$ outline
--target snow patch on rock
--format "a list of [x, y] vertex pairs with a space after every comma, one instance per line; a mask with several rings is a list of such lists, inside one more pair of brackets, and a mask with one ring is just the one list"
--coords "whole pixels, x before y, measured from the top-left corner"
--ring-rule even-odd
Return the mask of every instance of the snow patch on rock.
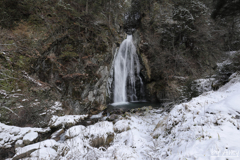
[[29, 132], [31, 133], [27, 133], [23, 138], [23, 143], [26, 145], [30, 144], [32, 142], [38, 138], [38, 133], [36, 132]]
[[84, 135], [84, 134], [86, 130], [85, 131], [86, 127], [85, 126], [79, 125], [80, 126], [76, 126], [72, 127], [65, 132], [65, 137], [68, 139], [73, 138], [77, 136], [81, 136], [82, 139]]
[[39, 149], [35, 151], [30, 154], [31, 158], [31, 159], [35, 159], [36, 158], [38, 160], [50, 160], [57, 156], [57, 153], [55, 149], [47, 147], [46, 147]]
[[50, 128], [48, 128], [44, 129], [40, 128], [20, 127], [6, 125], [2, 123], [0, 123], [0, 148], [8, 148], [12, 147], [12, 146], [16, 141], [21, 139], [27, 134], [31, 132], [40, 133], [45, 133], [50, 131]]
[[[16, 154], [15, 155], [12, 159], [12, 160], [16, 160], [27, 157], [30, 155], [31, 156], [36, 156], [37, 153], [34, 151], [40, 150], [41, 152], [44, 151], [48, 151], [52, 149], [57, 150], [57, 148], [59, 144], [54, 140], [47, 140], [40, 142], [26, 146], [21, 148], [17, 148], [16, 150]], [[42, 154], [45, 155], [49, 155], [50, 157], [50, 154], [47, 153], [49, 152], [46, 152]], [[51, 156], [55, 154], [52, 154], [53, 153], [51, 150]]]
[[51, 119], [49, 123], [49, 126], [52, 128], [56, 128], [63, 127], [63, 129], [66, 125], [68, 126], [72, 126], [80, 122], [86, 118], [87, 117], [89, 116], [87, 115], [67, 115], [60, 117], [54, 115]]
[[124, 132], [125, 131], [130, 130], [130, 124], [129, 126], [130, 121], [126, 120], [119, 120], [121, 121], [117, 121], [114, 126], [114, 131], [118, 133]]
[[52, 114], [58, 111], [62, 111], [63, 110], [62, 105], [62, 103], [58, 101], [56, 101], [53, 106], [50, 107], [50, 110], [51, 114]]

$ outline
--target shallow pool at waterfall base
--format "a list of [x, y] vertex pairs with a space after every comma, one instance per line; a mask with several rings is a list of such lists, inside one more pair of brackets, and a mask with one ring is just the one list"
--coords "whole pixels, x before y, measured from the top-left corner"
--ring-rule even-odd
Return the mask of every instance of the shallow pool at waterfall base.
[[113, 110], [118, 110], [127, 111], [132, 109], [141, 108], [147, 106], [152, 106], [154, 108], [158, 108], [162, 107], [162, 104], [161, 103], [147, 102], [121, 102], [119, 103], [115, 103], [109, 104], [107, 108], [108, 112], [111, 112]]

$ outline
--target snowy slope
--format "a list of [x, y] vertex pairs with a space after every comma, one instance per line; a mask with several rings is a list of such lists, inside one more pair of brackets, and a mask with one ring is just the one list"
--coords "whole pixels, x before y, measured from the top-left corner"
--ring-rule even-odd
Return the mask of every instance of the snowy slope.
[[163, 126], [155, 130], [154, 134], [159, 136], [156, 143], [156, 146], [158, 150], [156, 154], [157, 157], [161, 155], [165, 159], [205, 159], [240, 159], [240, 141], [239, 137], [240, 131], [239, 132], [240, 98], [240, 82], [239, 73], [231, 76], [230, 78], [230, 82], [215, 92], [207, 92], [189, 102], [178, 105], [171, 111]]

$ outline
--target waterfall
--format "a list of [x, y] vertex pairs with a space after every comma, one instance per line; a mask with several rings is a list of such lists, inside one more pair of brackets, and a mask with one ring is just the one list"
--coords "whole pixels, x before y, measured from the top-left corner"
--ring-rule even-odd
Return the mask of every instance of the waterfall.
[[143, 83], [141, 78], [139, 74], [140, 72], [140, 65], [137, 53], [136, 52], [136, 48], [133, 43], [132, 36], [133, 35], [128, 35], [127, 38], [122, 43], [115, 58], [114, 67], [114, 103], [133, 101], [137, 101], [139, 100], [137, 96], [136, 82], [139, 82], [138, 83], [140, 87], [140, 91], [138, 92], [143, 92]]

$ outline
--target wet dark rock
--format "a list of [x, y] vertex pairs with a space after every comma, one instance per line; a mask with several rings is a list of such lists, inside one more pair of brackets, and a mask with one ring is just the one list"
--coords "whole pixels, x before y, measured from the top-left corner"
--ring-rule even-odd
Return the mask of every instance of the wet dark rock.
[[107, 119], [109, 121], [114, 121], [119, 118], [119, 115], [115, 114], [110, 115]]
[[60, 136], [65, 132], [64, 129], [60, 129], [56, 131], [51, 135], [51, 139], [53, 139], [57, 141], [60, 140]]
[[235, 118], [237, 119], [240, 119], [240, 116], [238, 115], [237, 114]]
[[133, 109], [130, 110], [130, 113], [142, 114], [143, 113], [148, 112], [148, 111], [153, 109], [152, 106], [147, 106], [149, 107], [145, 107]]
[[15, 154], [15, 147], [10, 147], [12, 148], [5, 148], [7, 149], [3, 148], [0, 148], [0, 159], [6, 159], [14, 156]]

